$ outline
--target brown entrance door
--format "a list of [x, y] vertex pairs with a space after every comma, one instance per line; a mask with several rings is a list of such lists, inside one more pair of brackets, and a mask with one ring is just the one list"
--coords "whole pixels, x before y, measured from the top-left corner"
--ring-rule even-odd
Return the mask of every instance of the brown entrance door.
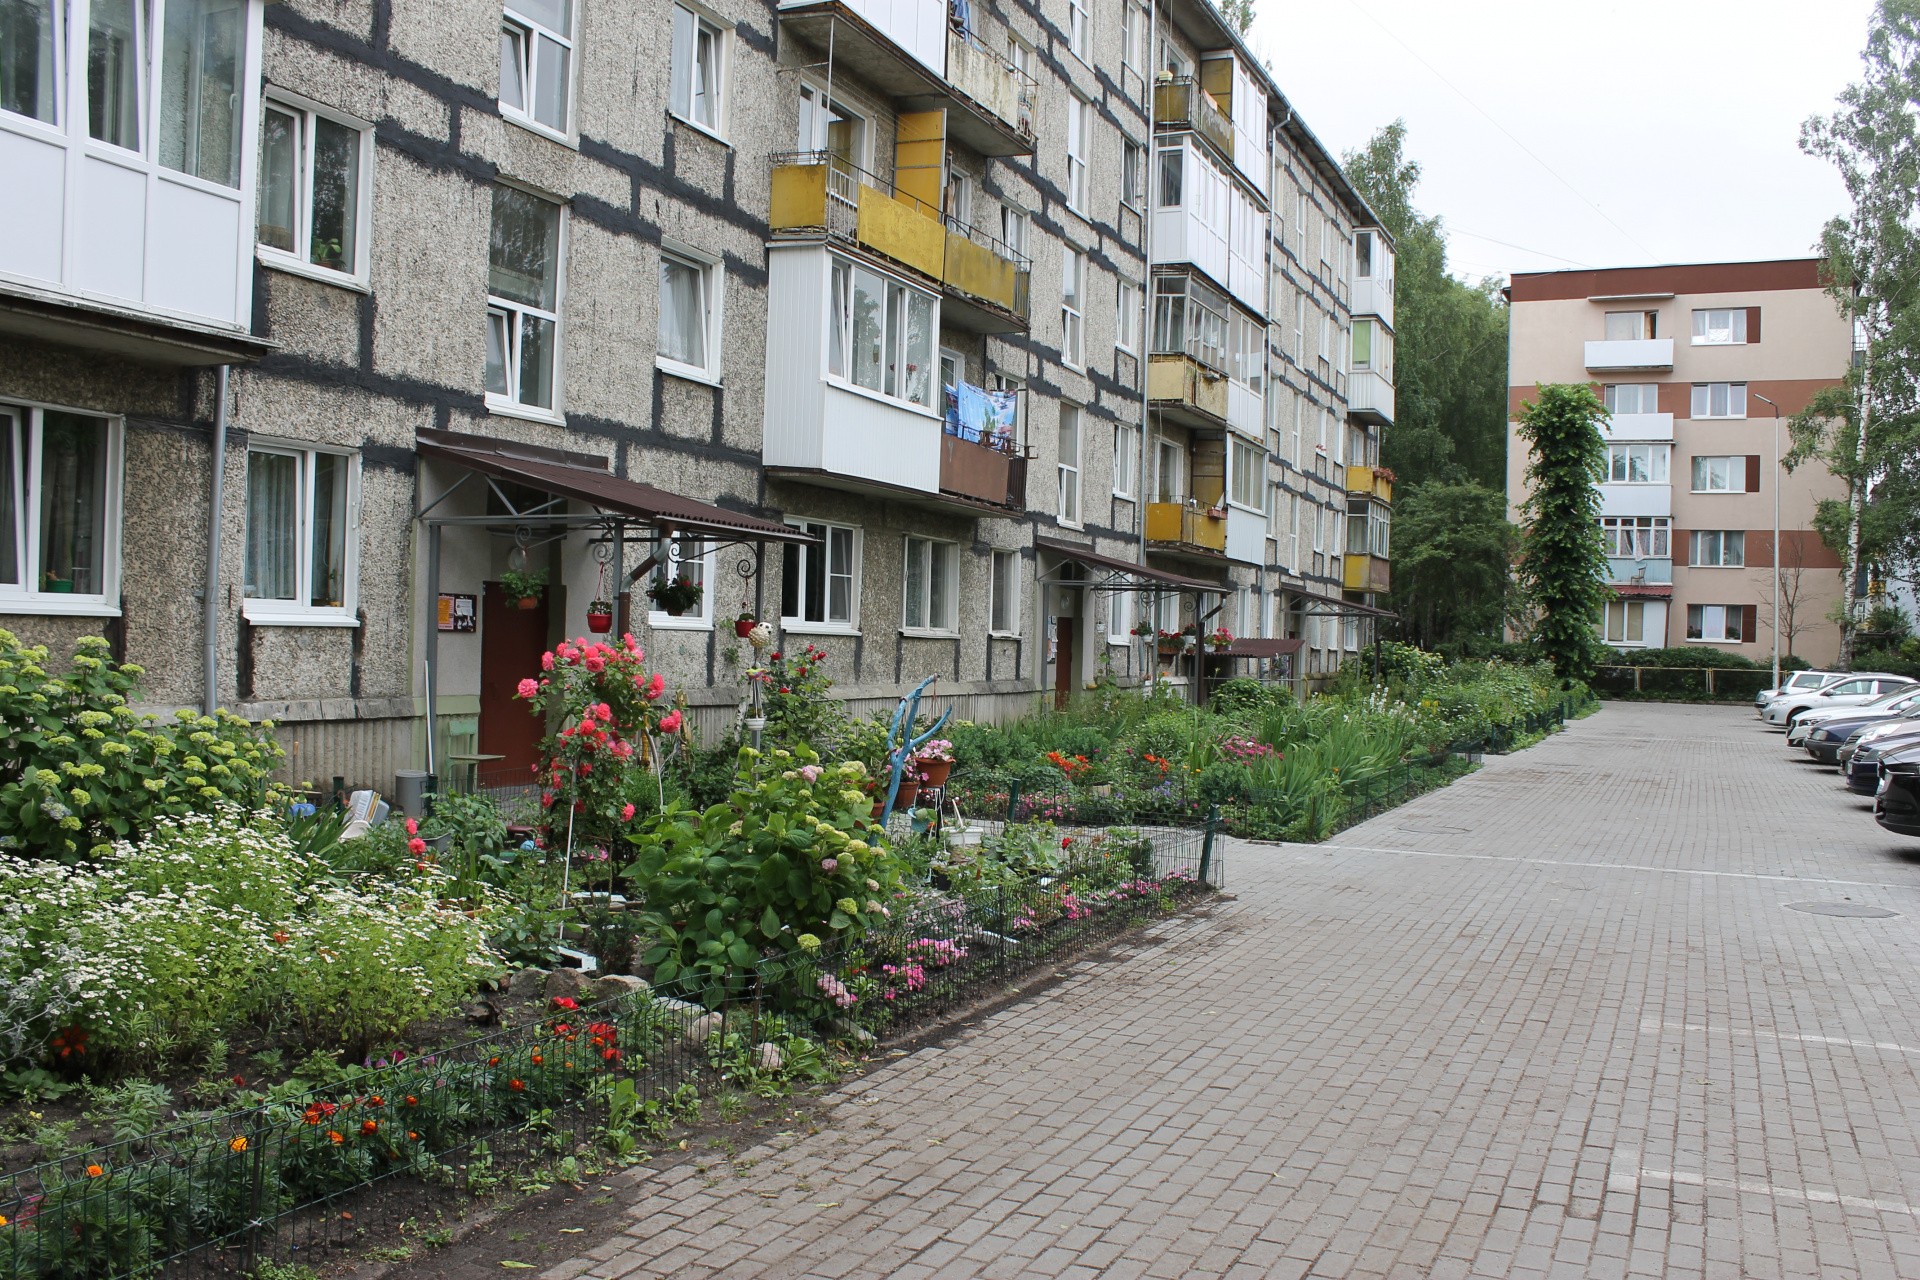
[[529, 779], [538, 760], [537, 746], [545, 728], [525, 701], [514, 696], [520, 679], [539, 676], [541, 657], [547, 648], [548, 602], [544, 589], [535, 608], [523, 609], [503, 595], [499, 583], [488, 582], [483, 589], [481, 626], [481, 677], [478, 746], [481, 753], [503, 757], [488, 765], [488, 772], [502, 778]]
[[1055, 686], [1056, 709], [1064, 709], [1073, 691], [1073, 670], [1075, 655], [1077, 651], [1075, 630], [1077, 619], [1073, 617], [1056, 617], [1055, 622]]

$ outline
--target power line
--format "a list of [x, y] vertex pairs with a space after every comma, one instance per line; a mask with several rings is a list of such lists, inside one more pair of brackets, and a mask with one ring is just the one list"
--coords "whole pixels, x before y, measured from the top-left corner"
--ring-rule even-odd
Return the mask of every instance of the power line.
[[1464, 235], [1477, 240], [1485, 241], [1522, 252], [1563, 262], [1576, 267], [1592, 269], [1590, 264], [1548, 252], [1456, 227], [1442, 219], [1441, 226], [1444, 232]]
[[1632, 243], [1651, 261], [1659, 256], [1642, 243], [1510, 131], [1408, 44], [1390, 27], [1378, 19], [1356, 0], [1348, 0], [1352, 7], [1377, 26], [1464, 102], [1491, 124], [1512, 143], [1564, 186], [1625, 238]]

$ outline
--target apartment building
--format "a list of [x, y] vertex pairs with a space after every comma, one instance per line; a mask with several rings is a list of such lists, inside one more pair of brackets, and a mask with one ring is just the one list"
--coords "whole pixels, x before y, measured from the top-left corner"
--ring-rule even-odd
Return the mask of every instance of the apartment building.
[[[1201, 681], [1279, 661], [1303, 679], [1358, 649], [1385, 577], [1387, 482], [1370, 469], [1391, 410], [1391, 246], [1328, 155], [1211, 6], [1065, 0], [991, 7], [954, 0], [506, 0], [492, 7], [245, 0], [31, 0], [9, 7], [0, 88], [0, 414], [9, 519], [0, 523], [0, 612], [15, 633], [60, 650], [92, 632], [147, 669], [144, 695], [156, 708], [218, 704], [284, 723], [295, 776], [379, 781], [421, 765], [524, 772], [535, 730], [510, 691], [547, 645], [603, 616], [639, 635], [709, 733], [736, 717], [750, 654], [732, 627], [745, 614], [825, 650], [842, 695], [870, 708], [930, 674], [963, 714], [994, 719], [1099, 679]], [[1134, 633], [1142, 622], [1234, 631], [1233, 652], [1183, 663]], [[645, 593], [660, 574], [702, 584], [698, 605], [672, 613]], [[524, 600], [502, 582], [545, 576]]]
[[[1607, 407], [1607, 478], [1599, 484], [1601, 519], [1616, 599], [1607, 606], [1601, 634], [1619, 648], [1701, 645], [1766, 661], [1778, 634], [1781, 651], [1824, 664], [1836, 656], [1840, 633], [1828, 615], [1841, 593], [1840, 561], [1812, 529], [1818, 501], [1845, 496], [1845, 486], [1816, 465], [1787, 472], [1777, 462], [1787, 444], [1784, 420], [1803, 410], [1816, 390], [1843, 381], [1852, 355], [1852, 332], [1821, 288], [1819, 259], [1518, 273], [1511, 281], [1510, 412], [1516, 413], [1538, 383], [1593, 382]], [[1509, 427], [1508, 492], [1516, 508], [1524, 498], [1528, 452]]]

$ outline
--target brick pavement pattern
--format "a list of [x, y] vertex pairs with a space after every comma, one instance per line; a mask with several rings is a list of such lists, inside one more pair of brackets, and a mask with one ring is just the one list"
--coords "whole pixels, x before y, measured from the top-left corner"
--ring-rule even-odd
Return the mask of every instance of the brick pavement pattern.
[[[1743, 708], [1612, 705], [1564, 733], [1318, 846], [1233, 844], [1230, 902], [1157, 926], [1118, 960], [1077, 966], [1063, 982], [841, 1088], [820, 1133], [774, 1140], [706, 1169], [635, 1170], [620, 1189], [625, 1233], [544, 1274], [552, 1280], [643, 1277], [1494, 1277], [1920, 1277], [1920, 842], [1885, 834], [1832, 774], [1795, 758]], [[1844, 918], [1792, 909], [1794, 903], [1849, 903], [1891, 908], [1892, 918]]]

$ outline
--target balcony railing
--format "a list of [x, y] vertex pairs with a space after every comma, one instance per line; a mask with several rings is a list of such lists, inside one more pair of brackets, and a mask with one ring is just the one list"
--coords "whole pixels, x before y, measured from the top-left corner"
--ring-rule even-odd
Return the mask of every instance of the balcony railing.
[[1654, 339], [1589, 341], [1585, 343], [1585, 367], [1590, 370], [1667, 370], [1673, 367], [1673, 339]]
[[1392, 474], [1383, 468], [1366, 465], [1354, 465], [1347, 468], [1346, 488], [1349, 494], [1356, 497], [1362, 497], [1388, 504], [1392, 502], [1393, 482]]
[[1225, 554], [1227, 542], [1227, 520], [1224, 512], [1216, 513], [1203, 509], [1193, 503], [1155, 502], [1146, 505], [1146, 537], [1149, 542], [1182, 546]]
[[941, 491], [1011, 508], [1024, 508], [1028, 459], [1014, 449], [1011, 441], [989, 437], [985, 440], [969, 439], [963, 434], [949, 429], [942, 435], [939, 477]]
[[943, 215], [939, 209], [901, 191], [892, 183], [827, 151], [783, 153], [772, 157], [770, 225], [776, 233], [814, 232], [864, 247], [937, 280], [962, 299], [979, 302], [1010, 319], [999, 322], [1002, 327], [1024, 327], [1030, 313], [1030, 260], [984, 231]]
[[1624, 585], [1670, 585], [1673, 580], [1673, 561], [1669, 556], [1627, 557], [1609, 556], [1609, 582]]
[[1005, 31], [985, 19], [983, 6], [968, 6], [965, 23], [956, 13], [951, 21], [948, 34], [946, 78], [950, 86], [1031, 143], [1034, 138], [1033, 105], [1037, 90], [1036, 82], [981, 36], [985, 29], [1001, 35], [1000, 48], [1005, 49]]
[[1346, 590], [1376, 593], [1390, 591], [1390, 562], [1386, 558], [1369, 555], [1345, 555], [1343, 559], [1343, 585]]
[[1225, 375], [1206, 368], [1187, 355], [1152, 355], [1149, 362], [1148, 373], [1149, 400], [1159, 409], [1176, 411], [1204, 421], [1190, 421], [1190, 425], [1207, 427], [1224, 425], [1229, 419], [1229, 382]]
[[1171, 132], [1190, 130], [1200, 135], [1224, 157], [1231, 160], [1234, 154], [1234, 132], [1232, 124], [1210, 93], [1192, 77], [1171, 77], [1157, 81], [1155, 88], [1155, 125], [1157, 130]]

